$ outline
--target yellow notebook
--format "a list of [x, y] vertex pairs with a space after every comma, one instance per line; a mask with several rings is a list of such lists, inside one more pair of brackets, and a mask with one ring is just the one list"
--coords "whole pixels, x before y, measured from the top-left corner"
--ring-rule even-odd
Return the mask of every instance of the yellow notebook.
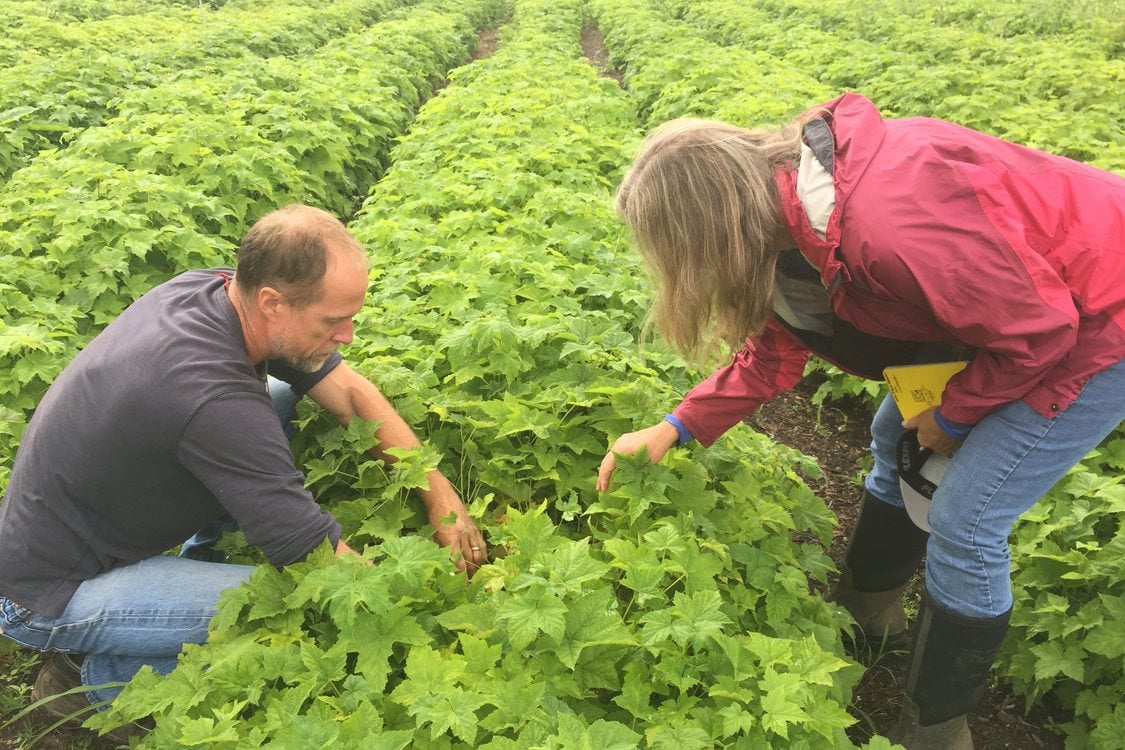
[[917, 414], [940, 403], [941, 394], [947, 382], [953, 375], [966, 367], [969, 362], [963, 361], [889, 367], [884, 369], [884, 376], [893, 397], [904, 419], [908, 419]]

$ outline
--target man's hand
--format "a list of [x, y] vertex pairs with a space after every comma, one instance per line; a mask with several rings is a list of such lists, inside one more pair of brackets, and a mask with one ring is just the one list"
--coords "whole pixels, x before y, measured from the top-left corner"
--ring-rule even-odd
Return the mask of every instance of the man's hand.
[[608, 491], [611, 478], [616, 466], [615, 454], [633, 455], [644, 446], [647, 450], [647, 454], [653, 463], [659, 462], [663, 456], [678, 440], [678, 432], [672, 424], [662, 420], [657, 424], [647, 428], [620, 436], [614, 443], [600, 465], [596, 488], [600, 492]]
[[949, 454], [955, 452], [960, 446], [960, 442], [947, 434], [937, 423], [933, 415], [938, 407], [932, 407], [903, 422], [903, 428], [917, 430], [918, 443], [921, 447], [931, 449], [936, 453]]
[[427, 510], [429, 521], [435, 530], [435, 541], [448, 548], [458, 561], [458, 568], [471, 576], [477, 569], [488, 561], [486, 544], [482, 534], [470, 517], [463, 503], [444, 477], [437, 472], [430, 472], [430, 490], [422, 494]]
[[[385, 450], [394, 447], [413, 449], [422, 445], [415, 434], [373, 383], [341, 363], [309, 391], [309, 395], [323, 407], [333, 413], [345, 427], [355, 416], [381, 424], [375, 435], [379, 444], [371, 450], [372, 455], [391, 464], [397, 459]], [[458, 566], [470, 575], [487, 561], [487, 549], [482, 536], [453, 487], [438, 470], [428, 473], [429, 490], [418, 491], [426, 507], [429, 521], [436, 530], [435, 539], [459, 558]], [[457, 519], [451, 524], [442, 523], [454, 513]]]

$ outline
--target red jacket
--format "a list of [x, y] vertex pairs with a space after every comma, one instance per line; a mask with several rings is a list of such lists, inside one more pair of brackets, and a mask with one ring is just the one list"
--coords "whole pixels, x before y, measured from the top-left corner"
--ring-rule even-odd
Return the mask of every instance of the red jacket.
[[[803, 255], [818, 267], [834, 313], [865, 333], [907, 341], [956, 342], [976, 350], [970, 365], [951, 380], [941, 398], [943, 418], [972, 425], [1002, 405], [1021, 399], [1047, 417], [1066, 409], [1090, 376], [1125, 356], [1125, 179], [1080, 163], [1007, 142], [947, 122], [925, 118], [884, 120], [869, 99], [848, 93], [826, 104], [835, 141], [833, 179], [837, 198], [823, 241], [813, 231], [797, 196], [795, 172], [778, 172], [783, 218]], [[706, 446], [764, 402], [800, 380], [810, 350], [780, 324], [773, 320], [726, 365], [692, 390], [673, 413]]]

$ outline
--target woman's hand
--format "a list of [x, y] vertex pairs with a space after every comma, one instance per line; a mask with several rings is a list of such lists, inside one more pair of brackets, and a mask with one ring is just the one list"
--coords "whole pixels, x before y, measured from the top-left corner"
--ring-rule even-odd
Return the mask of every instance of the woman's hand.
[[600, 465], [596, 488], [600, 493], [609, 490], [610, 479], [616, 467], [615, 454], [633, 455], [643, 447], [647, 449], [648, 456], [653, 463], [659, 462], [663, 456], [678, 440], [678, 432], [672, 424], [662, 421], [650, 427], [620, 436], [613, 444]]
[[921, 447], [930, 449], [937, 453], [950, 454], [956, 451], [960, 445], [959, 441], [947, 434], [937, 423], [933, 415], [938, 407], [932, 407], [903, 422], [903, 428], [917, 430], [918, 443]]

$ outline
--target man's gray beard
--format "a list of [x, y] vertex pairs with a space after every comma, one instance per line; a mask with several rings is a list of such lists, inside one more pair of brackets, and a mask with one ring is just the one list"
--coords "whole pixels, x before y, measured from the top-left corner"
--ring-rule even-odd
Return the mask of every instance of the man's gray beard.
[[330, 355], [326, 355], [315, 359], [312, 357], [306, 357], [295, 361], [283, 358], [289, 365], [303, 372], [310, 373], [316, 373], [325, 363]]
[[270, 359], [279, 360], [283, 361], [292, 367], [303, 372], [310, 373], [315, 373], [322, 367], [330, 356], [332, 352], [319, 356], [307, 356], [295, 359], [286, 355], [283, 343], [279, 340], [275, 340], [271, 343], [270, 354]]

